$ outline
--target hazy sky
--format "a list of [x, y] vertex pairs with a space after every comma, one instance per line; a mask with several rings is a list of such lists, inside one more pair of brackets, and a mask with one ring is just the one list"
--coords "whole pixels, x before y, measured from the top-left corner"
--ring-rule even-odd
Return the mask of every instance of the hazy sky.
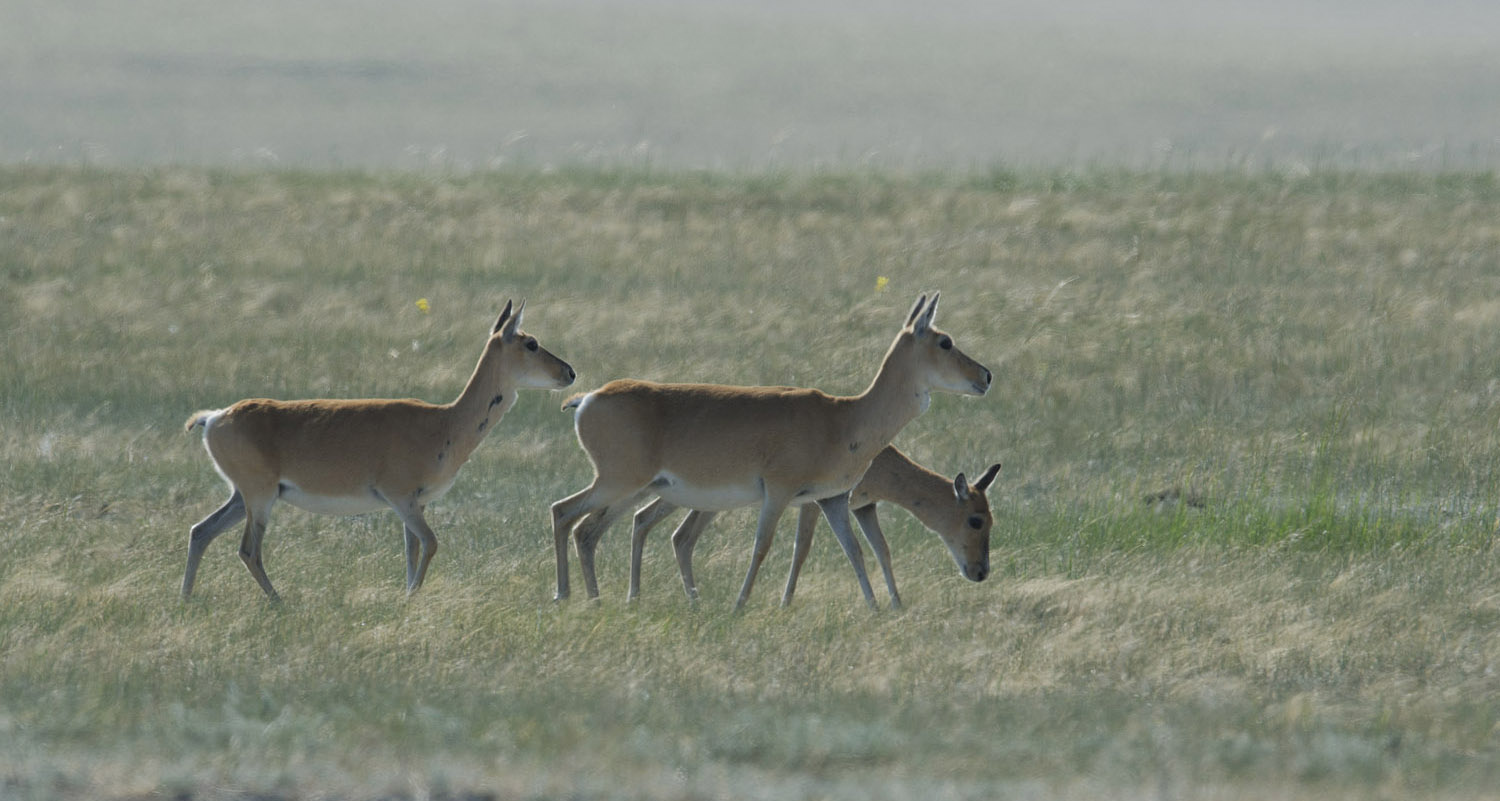
[[0, 5], [0, 161], [478, 168], [503, 164], [632, 163], [735, 168], [869, 164], [919, 169], [1092, 162], [1274, 165], [1332, 163], [1351, 166], [1493, 167], [1500, 155], [1500, 4], [1359, 2], [954, 2], [752, 2], [748, 0], [561, 0], [525, 2], [350, 0], [223, 3], [10, 0]]

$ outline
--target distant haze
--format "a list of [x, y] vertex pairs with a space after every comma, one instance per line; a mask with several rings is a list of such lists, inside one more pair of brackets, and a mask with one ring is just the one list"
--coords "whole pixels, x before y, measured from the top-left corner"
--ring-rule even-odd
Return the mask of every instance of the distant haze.
[[496, 166], [627, 165], [735, 169], [873, 166], [908, 170], [1073, 165], [1494, 169], [1500, 153], [1500, 4], [1326, 1], [1250, 3], [1128, 0], [918, 3], [725, 0], [556, 0], [545, 2], [338, 0], [222, 3], [10, 0], [0, 5], [0, 161], [124, 165], [173, 163], [254, 166], [479, 169]]

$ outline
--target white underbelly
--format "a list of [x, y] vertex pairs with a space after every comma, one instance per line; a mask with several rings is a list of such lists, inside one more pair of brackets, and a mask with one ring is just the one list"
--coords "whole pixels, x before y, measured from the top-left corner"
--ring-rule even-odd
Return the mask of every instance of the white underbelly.
[[654, 481], [652, 487], [660, 497], [679, 507], [703, 511], [723, 511], [761, 503], [765, 496], [759, 482], [739, 485], [701, 486], [689, 484], [669, 473], [664, 472]]
[[[763, 503], [765, 495], [759, 482], [732, 485], [706, 486], [688, 484], [671, 473], [662, 472], [653, 483], [652, 488], [660, 497], [679, 507], [703, 511], [724, 511]], [[815, 490], [811, 489], [790, 499], [789, 505], [797, 506], [840, 493], [835, 489], [824, 488]]]
[[369, 493], [351, 496], [335, 495], [325, 495], [309, 493], [288, 482], [281, 482], [278, 498], [287, 503], [311, 512], [330, 515], [354, 515], [389, 508], [382, 500]]

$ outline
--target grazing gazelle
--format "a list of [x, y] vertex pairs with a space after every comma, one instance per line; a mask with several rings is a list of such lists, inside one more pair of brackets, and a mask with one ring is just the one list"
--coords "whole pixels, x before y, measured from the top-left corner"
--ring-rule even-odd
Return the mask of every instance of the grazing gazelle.
[[575, 370], [519, 329], [524, 303], [513, 314], [508, 301], [463, 392], [451, 404], [439, 405], [411, 399], [295, 400], [245, 399], [225, 409], [199, 412], [187, 419], [188, 431], [202, 425], [204, 443], [218, 471], [233, 488], [227, 503], [192, 527], [182, 593], [188, 599], [204, 549], [214, 538], [242, 519], [246, 521], [239, 556], [271, 601], [280, 600], [262, 567], [261, 544], [271, 509], [278, 500], [321, 514], [350, 515], [391, 507], [404, 526], [408, 595], [421, 586], [438, 540], [424, 518], [425, 505], [444, 495], [475, 448], [516, 401], [518, 388], [562, 388], [574, 382]]
[[[961, 472], [952, 481], [914, 462], [892, 445], [881, 451], [850, 495], [850, 507], [881, 567], [894, 609], [902, 607], [890, 563], [890, 550], [878, 521], [877, 502], [886, 501], [905, 508], [942, 540], [962, 575], [973, 582], [982, 582], [989, 573], [990, 531], [993, 519], [986, 493], [1002, 466], [996, 462], [971, 486]], [[716, 512], [692, 510], [671, 537], [685, 592], [690, 600], [696, 600], [698, 594], [692, 571], [692, 553], [700, 536]], [[639, 596], [641, 562], [645, 539], [651, 529], [678, 508], [659, 497], [637, 511], [634, 517], [628, 601]], [[800, 508], [793, 560], [781, 605], [789, 606], [817, 524], [817, 511], [810, 504]]]
[[589, 597], [598, 597], [593, 558], [599, 538], [618, 515], [650, 492], [679, 507], [715, 512], [757, 503], [760, 509], [754, 549], [736, 609], [744, 605], [771, 543], [777, 521], [788, 505], [819, 504], [853, 567], [867, 603], [876, 604], [848, 519], [849, 495], [876, 456], [908, 422], [928, 408], [932, 389], [980, 396], [989, 389], [992, 372], [961, 352], [950, 336], [932, 326], [938, 302], [938, 294], [918, 299], [891, 345], [872, 384], [859, 396], [835, 397], [813, 389], [660, 383], [618, 379], [583, 397], [577, 404], [575, 430], [596, 471], [590, 486], [551, 506], [557, 569], [557, 599], [569, 596], [567, 538], [573, 531]]

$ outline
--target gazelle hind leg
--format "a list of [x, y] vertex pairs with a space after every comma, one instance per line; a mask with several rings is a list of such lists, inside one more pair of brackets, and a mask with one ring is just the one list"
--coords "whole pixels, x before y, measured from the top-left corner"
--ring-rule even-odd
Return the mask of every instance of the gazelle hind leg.
[[587, 488], [554, 503], [550, 508], [552, 518], [556, 563], [556, 589], [554, 599], [559, 601], [565, 599], [570, 595], [567, 546], [568, 537], [574, 525], [584, 516], [592, 511], [591, 500], [596, 485], [592, 484]]
[[403, 535], [406, 564], [406, 583], [409, 588], [415, 581], [417, 563], [420, 552], [420, 539], [410, 526], [403, 523]]
[[645, 490], [639, 490], [626, 497], [614, 500], [605, 507], [596, 510], [587, 516], [574, 527], [573, 536], [588, 597], [593, 600], [599, 597], [598, 585], [595, 570], [595, 555], [597, 547], [602, 538], [624, 511], [637, 505], [645, 494]]
[[713, 520], [717, 513], [694, 510], [686, 517], [672, 536], [672, 542], [685, 592], [690, 602], [695, 602], [699, 599], [692, 568], [692, 556], [697, 542], [705, 528]]
[[[607, 526], [610, 510], [632, 496], [638, 496], [646, 482], [633, 489], [623, 490], [603, 487], [597, 477], [590, 486], [553, 504], [551, 508], [555, 554], [557, 562], [557, 584], [554, 599], [560, 601], [570, 596], [567, 546], [569, 534], [577, 527], [585, 527], [577, 536], [580, 548], [580, 562], [587, 560], [586, 578], [592, 575], [592, 549]], [[586, 558], [583, 553], [585, 549], [588, 553]]]
[[188, 557], [182, 585], [182, 596], [185, 601], [190, 597], [195, 581], [195, 577], [204, 552], [208, 544], [229, 528], [244, 519], [246, 513], [243, 497], [237, 488], [223, 505], [191, 528]]
[[280, 601], [279, 595], [274, 589], [265, 571], [262, 561], [262, 542], [275, 499], [274, 494], [262, 501], [246, 501], [246, 522], [239, 553], [244, 564], [271, 601], [275, 603]]
[[678, 507], [659, 497], [635, 512], [632, 522], [631, 553], [627, 602], [633, 602], [639, 597], [641, 565], [645, 540], [650, 531], [663, 519], [676, 511]]
[[[573, 539], [585, 585], [586, 595], [590, 600], [599, 598], [599, 593], [595, 565], [595, 555], [598, 544], [605, 533], [619, 515], [618, 506], [612, 505], [608, 508], [597, 510], [584, 518], [573, 529]], [[630, 506], [628, 502], [622, 506]]]

